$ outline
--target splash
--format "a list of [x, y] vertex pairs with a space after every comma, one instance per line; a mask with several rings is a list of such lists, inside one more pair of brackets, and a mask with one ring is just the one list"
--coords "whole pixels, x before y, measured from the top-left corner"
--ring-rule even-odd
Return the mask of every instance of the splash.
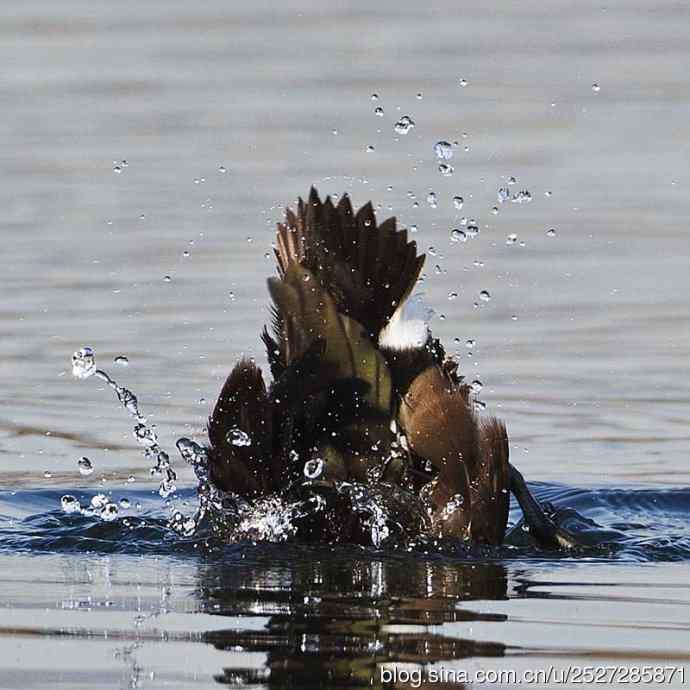
[[148, 424], [147, 420], [140, 411], [137, 397], [131, 390], [118, 384], [106, 371], [97, 368], [94, 350], [86, 345], [74, 353], [72, 357], [72, 372], [75, 377], [82, 380], [94, 377], [106, 383], [115, 393], [118, 400], [136, 422], [133, 428], [133, 434], [138, 443], [143, 447], [144, 456], [153, 463], [150, 471], [153, 476], [161, 477], [159, 487], [159, 493], [161, 497], [166, 498], [172, 495], [176, 490], [175, 483], [177, 476], [171, 465], [169, 454], [160, 446], [154, 427]]

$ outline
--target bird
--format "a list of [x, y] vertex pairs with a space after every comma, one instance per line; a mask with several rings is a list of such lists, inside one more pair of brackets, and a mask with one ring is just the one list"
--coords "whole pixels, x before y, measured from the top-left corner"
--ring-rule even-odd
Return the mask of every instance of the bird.
[[306, 497], [319, 507], [301, 520], [296, 537], [310, 541], [369, 543], [377, 505], [385, 506], [386, 522], [383, 533], [456, 540], [475, 545], [500, 545], [506, 534], [511, 489], [517, 497], [533, 534], [542, 544], [559, 544], [558, 530], [529, 491], [520, 473], [510, 464], [508, 434], [502, 420], [476, 412], [471, 389], [459, 371], [458, 364], [430, 332], [428, 309], [415, 291], [426, 258], [393, 217], [378, 223], [371, 201], [355, 211], [348, 195], [322, 200], [313, 186], [305, 201], [299, 197], [295, 209], [286, 209], [284, 221], [278, 223], [274, 251], [278, 275], [268, 278], [271, 318], [261, 335], [272, 378], [268, 385], [254, 359], [242, 358], [227, 377], [208, 422], [209, 477], [215, 487], [250, 503], [275, 494]]

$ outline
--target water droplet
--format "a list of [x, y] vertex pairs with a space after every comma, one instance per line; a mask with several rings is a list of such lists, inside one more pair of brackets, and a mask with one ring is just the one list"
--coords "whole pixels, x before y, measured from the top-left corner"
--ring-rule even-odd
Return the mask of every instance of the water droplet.
[[103, 494], [96, 494], [91, 498], [90, 503], [91, 506], [94, 510], [99, 511], [103, 509], [108, 502], [108, 497]]
[[143, 423], [140, 423], [135, 426], [133, 431], [135, 438], [140, 445], [150, 448], [157, 445], [158, 441], [157, 436], [153, 428]]
[[323, 459], [319, 458], [311, 459], [305, 463], [303, 472], [306, 478], [312, 480], [318, 479], [322, 475], [324, 468], [324, 463]]
[[367, 152], [370, 153], [374, 152], [375, 151], [375, 147], [372, 145], [368, 145], [366, 149]]
[[44, 478], [48, 479], [52, 478], [52, 473], [49, 471], [45, 471], [43, 477], [44, 475]]
[[478, 379], [476, 379], [472, 381], [471, 386], [471, 390], [475, 393], [477, 393], [482, 390], [483, 386], [483, 383]]
[[233, 427], [226, 435], [226, 440], [232, 445], [240, 447], [250, 446], [252, 442], [250, 437], [248, 434], [237, 427]]
[[427, 195], [426, 200], [430, 207], [433, 208], [437, 208], [438, 205], [437, 198], [436, 194], [432, 191], [430, 191]]
[[491, 300], [491, 296], [489, 292], [485, 290], [483, 290], [479, 293], [479, 297], [481, 301], [487, 302]]
[[120, 507], [125, 510], [130, 508], [131, 504], [130, 500], [126, 498], [122, 498], [119, 502]]
[[451, 242], [457, 243], [458, 242], [466, 242], [467, 236], [464, 231], [457, 228], [451, 230], [450, 236]]
[[553, 227], [546, 232], [546, 235], [549, 237], [555, 237], [556, 235], [556, 231]]
[[169, 275], [165, 275], [163, 278], [164, 282], [170, 282], [172, 281], [172, 277]]
[[450, 160], [453, 156], [453, 148], [451, 144], [446, 141], [442, 140], [437, 142], [434, 146], [434, 151], [438, 159], [445, 160]]
[[468, 82], [466, 79], [462, 78], [459, 81], [460, 88], [461, 87], [465, 88], [468, 84]]
[[515, 185], [517, 181], [515, 177], [514, 176], [510, 176], [507, 181], [507, 184], [510, 186]]
[[531, 194], [528, 190], [520, 190], [517, 194], [512, 195], [511, 202], [514, 203], [521, 204], [525, 203], [529, 203], [533, 200]]
[[467, 235], [471, 238], [475, 237], [479, 234], [480, 230], [478, 223], [473, 218], [467, 222], [466, 229]]
[[372, 93], [371, 96], [371, 100], [374, 101], [378, 100], [379, 99], [379, 95], [376, 93]]
[[218, 169], [219, 173], [223, 174], [227, 173], [227, 169], [225, 166], [221, 165], [220, 165]]
[[453, 201], [454, 208], [457, 210], [461, 210], [462, 209], [464, 204], [464, 200], [463, 197], [459, 196], [454, 196], [452, 201]]
[[597, 93], [600, 91], [600, 87], [598, 83], [593, 83], [591, 88], [593, 92]]
[[137, 480], [136, 479], [134, 475], [129, 475], [127, 479], [127, 482], [129, 483], [133, 483]]
[[506, 188], [499, 188], [497, 195], [497, 199], [500, 204], [504, 203], [510, 199], [510, 191]]
[[512, 233], [507, 236], [506, 240], [506, 244], [511, 245], [516, 243], [517, 241], [517, 234], [513, 233]]
[[129, 361], [127, 357], [123, 355], [122, 355], [115, 357], [113, 361], [116, 366], [125, 367], [129, 366]]
[[377, 106], [374, 111], [375, 115], [379, 117], [383, 117], [384, 113], [384, 111], [383, 107], [379, 106]]
[[68, 514], [78, 512], [82, 509], [79, 501], [75, 497], [71, 495], [63, 495], [61, 498], [61, 507], [64, 512]]
[[453, 291], [449, 293], [448, 298], [449, 301], [452, 301], [458, 298], [458, 293]]
[[115, 503], [109, 502], [101, 509], [100, 515], [101, 519], [107, 522], [114, 521], [118, 517], [119, 511], [118, 507]]
[[94, 374], [96, 370], [95, 354], [93, 349], [86, 345], [72, 355], [72, 370], [73, 376], [80, 379], [84, 379], [88, 378]]
[[415, 122], [408, 116], [404, 114], [394, 125], [394, 130], [397, 134], [401, 135], [405, 135], [415, 126]]
[[468, 339], [467, 341], [466, 339], [465, 346], [466, 348], [471, 349], [475, 346], [476, 342], [474, 339]]
[[189, 250], [184, 250], [182, 255], [185, 257], [185, 258], [190, 256], [190, 254]]
[[87, 476], [92, 474], [94, 470], [93, 465], [90, 459], [86, 457], [81, 457], [77, 463], [79, 471], [82, 476]]
[[441, 163], [438, 167], [438, 171], [444, 176], [451, 176], [454, 172], [454, 168], [450, 165], [445, 163]]

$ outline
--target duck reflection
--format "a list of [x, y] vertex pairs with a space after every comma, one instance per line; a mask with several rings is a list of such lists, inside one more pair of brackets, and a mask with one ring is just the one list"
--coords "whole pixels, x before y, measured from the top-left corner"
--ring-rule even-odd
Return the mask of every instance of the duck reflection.
[[[381, 558], [324, 551], [305, 557], [305, 552], [287, 553], [282, 547], [279, 562], [271, 559], [270, 550], [248, 564], [206, 564], [201, 568], [199, 594], [205, 609], [216, 616], [268, 616], [268, 622], [263, 630], [248, 630], [236, 620], [226, 629], [205, 634], [206, 642], [229, 652], [263, 652], [267, 656], [264, 668], [226, 668], [215, 677], [219, 683], [234, 686], [259, 683], [275, 688], [360, 687], [425, 687], [423, 665], [473, 657], [496, 657], [505, 655], [505, 645], [433, 634], [419, 627], [458, 621], [505, 621], [504, 615], [479, 613], [461, 605], [465, 601], [507, 599], [509, 581], [504, 566], [494, 563], [451, 564], [447, 562]], [[382, 669], [407, 669], [409, 674], [404, 682], [382, 673]]]

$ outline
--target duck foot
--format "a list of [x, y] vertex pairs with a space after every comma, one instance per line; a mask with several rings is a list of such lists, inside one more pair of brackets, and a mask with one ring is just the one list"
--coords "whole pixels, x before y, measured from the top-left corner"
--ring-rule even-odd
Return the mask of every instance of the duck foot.
[[537, 500], [531, 492], [524, 478], [514, 465], [509, 464], [510, 480], [510, 489], [521, 508], [530, 534], [542, 548], [571, 550], [580, 546], [580, 542], [572, 533], [558, 525], [547, 513], [545, 509]]

